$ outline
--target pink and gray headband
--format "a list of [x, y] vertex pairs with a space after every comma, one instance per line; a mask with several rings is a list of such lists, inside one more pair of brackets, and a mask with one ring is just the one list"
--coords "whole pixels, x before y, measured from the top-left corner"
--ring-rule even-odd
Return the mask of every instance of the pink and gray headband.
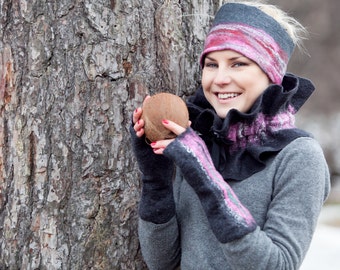
[[284, 75], [286, 70], [289, 59], [294, 49], [294, 43], [288, 34], [280, 24], [274, 19], [257, 8], [252, 6], [238, 3], [229, 3], [222, 6], [216, 15], [212, 27], [207, 36], [203, 52], [200, 58], [200, 63], [203, 68], [205, 58], [207, 54], [214, 51], [228, 50], [233, 50], [245, 56], [258, 64], [261, 69], [265, 72], [273, 83], [277, 84], [281, 84]]

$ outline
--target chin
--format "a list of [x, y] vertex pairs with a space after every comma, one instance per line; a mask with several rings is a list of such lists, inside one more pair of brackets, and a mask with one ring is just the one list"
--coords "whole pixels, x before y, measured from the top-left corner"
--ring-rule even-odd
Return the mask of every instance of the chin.
[[223, 119], [226, 118], [227, 113], [228, 115], [229, 110], [221, 112], [219, 112], [217, 111], [216, 113], [219, 117]]

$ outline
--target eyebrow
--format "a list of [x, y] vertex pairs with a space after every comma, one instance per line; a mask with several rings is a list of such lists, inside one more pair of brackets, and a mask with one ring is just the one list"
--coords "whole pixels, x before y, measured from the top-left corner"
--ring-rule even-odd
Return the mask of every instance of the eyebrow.
[[[241, 58], [247, 58], [243, 56], [234, 56], [236, 57], [228, 58], [229, 61], [233, 61], [237, 60]], [[206, 56], [206, 59], [208, 59], [212, 61], [218, 61], [216, 59], [208, 56]]]

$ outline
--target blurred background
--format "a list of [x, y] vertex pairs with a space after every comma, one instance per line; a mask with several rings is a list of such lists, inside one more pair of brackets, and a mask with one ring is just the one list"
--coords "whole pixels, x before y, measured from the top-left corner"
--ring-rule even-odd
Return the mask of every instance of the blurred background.
[[309, 39], [304, 42], [308, 54], [296, 51], [287, 70], [302, 76], [311, 79], [316, 87], [316, 91], [297, 116], [297, 125], [313, 134], [323, 147], [330, 169], [332, 185], [332, 190], [321, 214], [316, 232], [309, 252], [301, 270], [315, 270], [319, 269], [332, 270], [340, 270], [340, 150], [340, 60], [340, 17], [338, 13], [340, 9], [340, 0], [325, 0], [321, 1], [315, 0], [273, 0], [269, 2], [280, 6], [304, 25], [310, 33]]
[[316, 91], [297, 116], [297, 125], [313, 133], [322, 145], [329, 165], [332, 178], [333, 192], [328, 201], [335, 201], [340, 202], [339, 184], [340, 178], [340, 84], [340, 30], [339, 32], [340, 18], [338, 12], [340, 9], [340, 1], [336, 0], [325, 0], [321, 2], [316, 0], [273, 0], [269, 2], [280, 6], [290, 14], [296, 18], [306, 27], [310, 34], [309, 39], [304, 42], [307, 53], [296, 50], [289, 64], [288, 70], [301, 76], [306, 77], [312, 80], [316, 87]]

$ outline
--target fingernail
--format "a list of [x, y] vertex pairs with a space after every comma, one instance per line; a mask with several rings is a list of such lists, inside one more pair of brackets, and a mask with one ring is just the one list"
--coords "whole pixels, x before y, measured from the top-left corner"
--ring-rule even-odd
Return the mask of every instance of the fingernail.
[[169, 121], [165, 119], [164, 119], [161, 121], [165, 124], [169, 124]]
[[156, 142], [152, 142], [151, 145], [152, 146], [156, 145]]

